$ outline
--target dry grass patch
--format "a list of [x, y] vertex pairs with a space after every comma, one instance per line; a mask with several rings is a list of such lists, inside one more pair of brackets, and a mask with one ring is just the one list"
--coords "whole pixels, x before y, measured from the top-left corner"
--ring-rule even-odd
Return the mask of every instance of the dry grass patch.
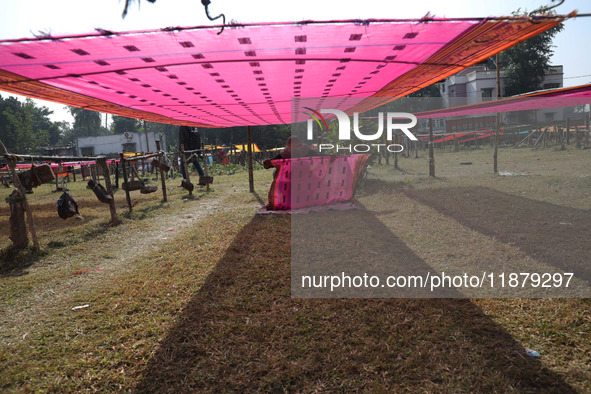
[[[257, 195], [248, 194], [245, 173], [217, 177], [213, 192], [186, 199], [186, 193], [172, 188], [169, 204], [142, 200], [118, 228], [101, 227], [108, 219], [108, 210], [99, 205], [95, 221], [51, 231], [49, 221], [42, 239], [42, 255], [30, 257], [30, 266], [0, 278], [3, 312], [14, 319], [0, 326], [0, 389], [9, 392], [31, 391], [244, 392], [252, 391], [505, 392], [587, 392], [591, 390], [591, 305], [588, 299], [294, 299], [290, 297], [291, 218], [281, 215], [253, 215], [267, 191], [272, 171], [255, 173]], [[468, 265], [489, 251], [504, 261], [541, 261], [551, 265], [556, 257], [523, 230], [525, 225], [515, 220], [511, 239], [503, 239], [504, 225], [495, 222], [502, 206], [481, 210], [467, 199], [462, 188], [476, 188], [478, 198], [486, 198], [486, 191], [502, 203], [566, 213], [577, 209], [582, 217], [588, 217], [587, 178], [567, 170], [586, 158], [587, 151], [570, 152], [571, 160], [549, 151], [547, 160], [561, 163], [557, 176], [499, 177], [488, 173], [488, 165], [461, 167], [462, 174], [431, 180], [408, 171], [411, 162], [419, 163], [422, 159], [400, 159], [405, 173], [375, 165], [358, 196], [385, 237], [390, 237], [414, 261], [431, 266], [456, 263]], [[561, 177], [568, 177], [569, 192], [558, 196], [545, 186], [549, 178], [561, 189]], [[453, 166], [460, 154], [437, 154], [438, 163]], [[128, 245], [137, 244], [144, 238], [150, 246], [130, 250], [128, 257], [122, 256]], [[73, 270], [93, 268], [102, 263], [105, 269], [74, 276]], [[476, 163], [491, 152], [465, 152]], [[541, 352], [540, 359], [526, 356], [525, 346]], [[516, 165], [521, 163], [526, 150], [516, 150]], [[584, 256], [579, 242], [576, 256]], [[71, 307], [89, 305], [73, 312]], [[457, 203], [463, 210], [448, 208]]]

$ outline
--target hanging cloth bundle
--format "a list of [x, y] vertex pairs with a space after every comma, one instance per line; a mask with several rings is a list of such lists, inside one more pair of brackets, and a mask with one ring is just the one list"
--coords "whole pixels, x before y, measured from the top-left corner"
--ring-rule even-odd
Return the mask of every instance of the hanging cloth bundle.
[[78, 204], [68, 192], [64, 192], [57, 201], [57, 210], [59, 217], [65, 220], [66, 219], [73, 216], [78, 215], [81, 217], [78, 210]]
[[40, 166], [36, 166], [32, 163], [30, 169], [19, 173], [18, 174], [19, 179], [24, 188], [31, 193], [32, 187], [37, 187], [42, 184], [51, 182], [56, 179], [52, 169], [50, 165], [44, 164]]

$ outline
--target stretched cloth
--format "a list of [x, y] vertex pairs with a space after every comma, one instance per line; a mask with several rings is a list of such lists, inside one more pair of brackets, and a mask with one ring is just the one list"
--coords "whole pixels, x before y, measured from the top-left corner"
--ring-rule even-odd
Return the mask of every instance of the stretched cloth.
[[277, 170], [269, 192], [267, 210], [289, 210], [348, 201], [354, 197], [357, 185], [363, 169], [370, 154], [355, 154], [347, 156], [329, 156], [303, 157], [288, 159], [272, 160], [272, 166]]
[[568, 16], [537, 16], [509, 18], [453, 19], [428, 17], [414, 20], [390, 20], [386, 19], [322, 21], [236, 25], [218, 35], [219, 27], [211, 26], [181, 27], [139, 32], [113, 32], [105, 31], [69, 36], [52, 36], [0, 41], [0, 90], [87, 109], [156, 122], [199, 127], [221, 127], [296, 123], [308, 120], [304, 106], [292, 106], [292, 98], [322, 98], [316, 105], [305, 105], [318, 110], [322, 107], [362, 113], [439, 81], [518, 43], [538, 34], [565, 20]]

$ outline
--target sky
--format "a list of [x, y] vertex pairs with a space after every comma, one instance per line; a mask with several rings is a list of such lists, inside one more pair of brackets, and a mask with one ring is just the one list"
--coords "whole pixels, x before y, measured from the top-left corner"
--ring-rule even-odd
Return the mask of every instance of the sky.
[[[41, 32], [56, 35], [92, 32], [96, 28], [114, 31], [126, 31], [156, 29], [172, 26], [192, 26], [218, 24], [221, 20], [210, 22], [207, 18], [200, 0], [156, 0], [155, 4], [144, 0], [137, 0], [130, 6], [126, 18], [121, 18], [125, 0], [0, 0], [0, 40], [31, 37]], [[275, 22], [309, 20], [356, 19], [385, 18], [391, 19], [420, 18], [430, 12], [431, 16], [455, 18], [470, 17], [505, 16], [518, 9], [531, 11], [542, 5], [552, 5], [551, 0], [496, 0], [490, 1], [456, 0], [401, 1], [395, 0], [302, 0], [292, 1], [270, 0], [211, 0], [210, 15], [225, 14], [227, 22], [231, 20], [243, 23], [256, 22]], [[591, 83], [591, 53], [588, 49], [588, 40], [591, 35], [591, 17], [566, 20], [564, 30], [553, 39], [556, 46], [551, 64], [564, 66], [564, 87]], [[555, 10], [560, 14], [567, 14], [574, 10], [591, 15], [591, 2], [587, 0], [567, 0]], [[74, 121], [64, 105], [36, 99], [37, 104], [45, 106], [55, 112], [50, 118], [55, 121]], [[0, 92], [3, 98], [9, 94]]]

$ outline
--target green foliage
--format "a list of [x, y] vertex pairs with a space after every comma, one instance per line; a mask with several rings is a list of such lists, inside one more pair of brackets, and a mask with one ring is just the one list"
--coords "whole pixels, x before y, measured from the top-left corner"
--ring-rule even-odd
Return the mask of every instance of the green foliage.
[[162, 148], [166, 148], [170, 150], [174, 150], [178, 145], [178, 130], [179, 126], [175, 125], [159, 123], [151, 122], [146, 122], [146, 129], [150, 132], [154, 132], [157, 134], [161, 134], [165, 136], [165, 140], [168, 146]]
[[51, 121], [48, 116], [52, 113], [47, 107], [37, 107], [31, 99], [27, 99], [24, 103], [13, 97], [9, 97], [5, 99], [0, 96], [0, 138], [6, 146], [9, 151], [22, 153], [31, 152], [39, 147], [58, 143], [61, 137], [61, 130], [59, 124]]
[[136, 119], [113, 115], [112, 120], [111, 127], [111, 132], [114, 134], [122, 134], [126, 132], [130, 132], [135, 133], [140, 131], [141, 125], [141, 121]]
[[101, 127], [101, 114], [97, 112], [75, 107], [68, 107], [74, 119], [74, 123], [73, 128], [75, 137], [95, 136], [108, 134], [107, 130]]
[[[556, 34], [564, 29], [563, 23], [561, 23], [525, 41], [502, 52], [499, 57], [501, 69], [505, 70], [504, 87], [504, 92], [503, 96], [511, 96], [538, 90], [540, 89], [547, 69], [550, 65], [550, 59], [553, 53], [553, 49], [552, 41]], [[514, 15], [520, 15], [519, 9]]]

